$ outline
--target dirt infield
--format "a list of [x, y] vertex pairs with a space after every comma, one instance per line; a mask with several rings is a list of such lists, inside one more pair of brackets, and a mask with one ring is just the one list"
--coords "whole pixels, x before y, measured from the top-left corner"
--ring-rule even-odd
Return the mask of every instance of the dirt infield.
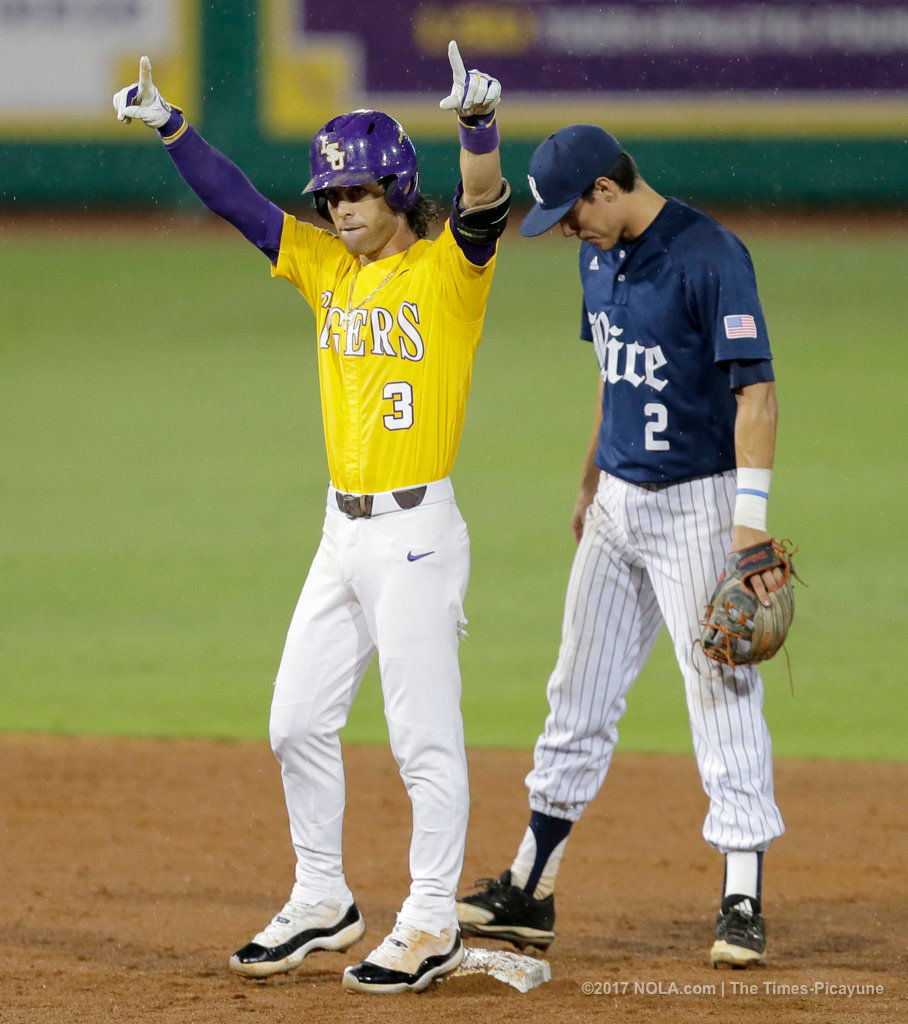
[[[777, 763], [777, 792], [789, 829], [767, 858], [766, 883], [769, 955], [765, 966], [747, 971], [713, 971], [707, 960], [722, 863], [698, 836], [706, 803], [691, 759], [618, 754], [603, 793], [574, 832], [561, 874], [556, 942], [548, 952], [553, 982], [524, 995], [488, 977], [452, 978], [422, 995], [374, 997], [344, 993], [338, 980], [343, 967], [366, 954], [388, 929], [405, 891], [410, 809], [390, 754], [383, 748], [348, 749], [347, 872], [369, 926], [365, 939], [346, 954], [315, 954], [295, 973], [263, 983], [246, 982], [228, 973], [225, 958], [268, 921], [290, 890], [291, 855], [277, 767], [265, 743], [75, 739], [0, 735], [2, 851], [0, 1021], [8, 1024], [295, 1022], [405, 1022], [618, 1021], [879, 1022], [905, 1019], [908, 854], [903, 813], [908, 765], [795, 761]], [[529, 753], [477, 751], [471, 754], [473, 809], [464, 878], [468, 880], [505, 868], [527, 819], [523, 777]]]

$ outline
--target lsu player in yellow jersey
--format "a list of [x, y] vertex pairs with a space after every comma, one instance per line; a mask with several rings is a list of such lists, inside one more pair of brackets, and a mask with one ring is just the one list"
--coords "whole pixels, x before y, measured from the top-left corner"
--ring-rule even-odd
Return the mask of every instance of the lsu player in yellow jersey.
[[501, 174], [496, 116], [501, 90], [497, 79], [465, 67], [453, 41], [448, 50], [454, 85], [439, 107], [458, 114], [461, 176], [450, 214], [437, 238], [427, 238], [434, 205], [420, 192], [416, 151], [400, 123], [380, 111], [358, 110], [329, 119], [311, 143], [309, 193], [332, 231], [297, 220], [263, 197], [234, 164], [207, 143], [154, 87], [148, 57], [140, 60], [139, 82], [118, 92], [113, 101], [120, 121], [140, 120], [157, 130], [178, 170], [205, 205], [234, 225], [270, 259], [272, 275], [291, 281], [315, 313], [321, 401], [330, 478], [322, 538], [291, 622], [275, 684], [270, 723], [271, 744], [280, 765], [297, 867], [290, 899], [270, 923], [228, 961], [235, 972], [254, 979], [292, 970], [313, 950], [344, 950], [364, 936], [365, 924], [344, 875], [341, 844], [345, 787], [339, 735], [368, 664], [377, 651], [391, 746], [412, 803], [411, 886], [391, 933], [358, 964], [345, 970], [342, 985], [352, 991], [393, 993], [421, 989], [457, 968], [464, 956], [454, 903], [463, 858], [469, 799], [460, 699], [459, 640], [465, 620], [463, 605], [469, 571], [469, 538], [449, 477], [457, 450], [500, 237], [507, 221], [510, 189]]

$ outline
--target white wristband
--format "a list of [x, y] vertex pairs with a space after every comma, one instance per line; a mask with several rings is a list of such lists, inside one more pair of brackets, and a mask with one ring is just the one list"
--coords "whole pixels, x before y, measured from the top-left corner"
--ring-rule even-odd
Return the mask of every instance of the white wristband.
[[737, 485], [733, 521], [734, 525], [746, 526], [766, 532], [768, 500], [772, 470], [747, 467], [742, 467], [737, 469]]

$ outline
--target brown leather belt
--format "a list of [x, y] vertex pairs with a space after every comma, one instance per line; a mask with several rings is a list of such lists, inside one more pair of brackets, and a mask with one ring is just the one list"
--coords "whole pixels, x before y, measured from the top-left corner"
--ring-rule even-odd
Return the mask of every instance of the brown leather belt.
[[[342, 493], [338, 491], [335, 495], [338, 509], [350, 519], [371, 518], [374, 500], [373, 494], [365, 494], [361, 495]], [[393, 491], [392, 496], [400, 509], [406, 510], [418, 507], [424, 499], [428, 487], [424, 485], [418, 487]]]

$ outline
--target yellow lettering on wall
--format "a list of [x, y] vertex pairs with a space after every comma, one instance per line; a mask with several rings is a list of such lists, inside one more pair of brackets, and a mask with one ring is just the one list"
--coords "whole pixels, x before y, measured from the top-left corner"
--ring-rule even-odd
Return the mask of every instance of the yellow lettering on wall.
[[533, 11], [510, 6], [500, 6], [472, 3], [448, 5], [425, 4], [420, 6], [415, 15], [413, 25], [414, 40], [421, 54], [434, 57], [440, 52], [444, 53], [449, 39], [457, 39], [461, 51], [467, 55], [515, 55], [527, 52], [535, 41], [535, 19]]

